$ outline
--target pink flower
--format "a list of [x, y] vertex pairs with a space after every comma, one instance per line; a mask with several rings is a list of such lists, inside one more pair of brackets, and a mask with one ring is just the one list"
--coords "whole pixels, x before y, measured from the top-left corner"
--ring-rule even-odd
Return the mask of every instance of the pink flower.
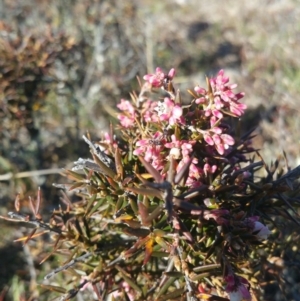
[[225, 209], [214, 209], [212, 210], [206, 210], [203, 215], [204, 219], [208, 220], [210, 219], [214, 219], [218, 225], [221, 225], [228, 224], [228, 218], [227, 220], [224, 216], [228, 215], [229, 213], [229, 211]]
[[117, 118], [119, 119], [122, 126], [126, 128], [132, 127], [135, 123], [135, 109], [129, 101], [122, 99], [121, 98], [121, 102], [116, 106], [122, 111], [124, 111], [125, 114], [118, 114]]
[[[181, 156], [183, 158], [190, 155], [191, 154], [193, 150], [193, 146], [195, 143], [195, 141], [178, 140], [174, 134], [170, 137], [172, 141], [168, 143], [165, 143], [165, 147], [167, 148], [171, 148], [171, 152], [178, 153], [176, 152], [180, 151], [180, 155], [176, 157], [178, 160]], [[175, 151], [175, 149], [177, 150], [179, 151]]]
[[182, 144], [182, 140], [178, 140], [174, 134], [172, 135], [171, 136], [171, 142], [165, 143], [165, 147], [170, 148], [180, 148]]
[[211, 167], [211, 165], [207, 163], [205, 164], [204, 165], [203, 170], [205, 174], [206, 175], [215, 173], [215, 172], [217, 169], [217, 165], [212, 165]]
[[207, 94], [207, 91], [205, 89], [198, 86], [197, 85], [194, 89], [195, 92], [199, 95], [203, 95], [203, 96]]
[[193, 163], [191, 163], [189, 170], [189, 177], [195, 180], [199, 180], [199, 179], [203, 173], [203, 171], [200, 167]]
[[210, 84], [213, 90], [215, 107], [219, 109], [227, 107], [231, 113], [238, 117], [244, 114], [244, 110], [248, 107], [244, 104], [239, 103], [239, 99], [243, 98], [245, 93], [237, 93], [235, 94], [232, 90], [238, 86], [235, 84], [228, 85], [229, 78], [224, 76], [224, 71], [220, 70], [216, 78], [210, 78]]
[[248, 281], [244, 278], [236, 275], [232, 273], [228, 274], [224, 279], [227, 283], [225, 289], [228, 295], [229, 295], [230, 301], [231, 301], [252, 300], [251, 295], [248, 288], [250, 286]]
[[159, 117], [155, 109], [158, 105], [157, 101], [152, 101], [148, 99], [143, 105], [143, 113], [144, 111], [143, 117], [146, 122], [159, 122]]
[[214, 141], [211, 136], [209, 132], [205, 132], [203, 136], [204, 140], [210, 145], [212, 145], [210, 146], [214, 145]]
[[[195, 188], [203, 184], [202, 183], [200, 180], [201, 177], [203, 173], [203, 170], [199, 167], [198, 160], [197, 158], [193, 158], [192, 162], [190, 165], [189, 170], [189, 174], [187, 179], [185, 183], [185, 185], [191, 187], [191, 188]], [[180, 171], [190, 159], [190, 157], [188, 156], [184, 156], [180, 162], [178, 164], [176, 170], [177, 173], [181, 172]]]
[[234, 115], [239, 117], [243, 115], [244, 113], [244, 111], [247, 107], [247, 105], [240, 103], [230, 102], [229, 105], [230, 110]]
[[114, 139], [112, 138], [108, 132], [105, 132], [104, 134], [104, 138], [103, 142], [108, 143], [106, 144], [111, 144], [115, 143]]
[[163, 86], [165, 80], [171, 80], [174, 78], [175, 74], [175, 70], [173, 67], [169, 72], [167, 76], [165, 73], [164, 74], [161, 68], [157, 67], [156, 69], [156, 73], [154, 74], [148, 74], [143, 77], [143, 79], [150, 83], [152, 86], [158, 88]]
[[254, 225], [253, 233], [256, 233], [256, 236], [261, 240], [266, 240], [271, 233], [271, 232], [268, 228], [268, 227], [259, 222], [255, 222]]
[[[107, 132], [105, 132], [104, 135], [104, 139], [102, 139], [102, 142], [105, 144], [112, 146], [114, 149], [117, 148], [117, 141], [113, 138], [115, 137], [111, 137], [111, 135]], [[108, 153], [110, 152], [106, 149], [105, 152]]]
[[116, 106], [122, 111], [128, 111], [132, 116], [135, 112], [135, 110], [132, 104], [127, 100], [121, 99], [121, 102]]
[[112, 295], [114, 298], [115, 299], [119, 298], [120, 297], [123, 299], [125, 299], [125, 293], [127, 297], [130, 301], [132, 301], [134, 300], [136, 296], [136, 292], [132, 289], [128, 283], [124, 281], [122, 281], [119, 285], [119, 289], [113, 292]]
[[213, 129], [205, 132], [203, 135], [204, 140], [210, 145], [215, 145], [215, 147], [217, 151], [220, 155], [223, 155], [225, 152], [225, 150], [229, 149], [229, 146], [234, 145], [235, 142], [233, 137], [227, 134], [218, 134], [219, 132], [212, 134], [211, 132], [213, 132]]
[[219, 119], [223, 118], [223, 115], [219, 110], [215, 109], [210, 110], [212, 111], [212, 115], [218, 118]]
[[183, 157], [189, 156], [193, 151], [193, 145], [197, 142], [193, 141], [183, 141], [182, 146], [181, 144], [182, 153]]
[[119, 114], [117, 117], [120, 121], [121, 125], [126, 128], [132, 127], [135, 123], [135, 122], [134, 118], [126, 116], [126, 115]]
[[153, 137], [153, 139], [142, 139], [138, 141], [137, 141], [136, 145], [137, 147], [133, 152], [134, 155], [138, 156], [142, 155], [147, 162], [151, 162], [151, 163], [156, 169], [160, 170], [164, 167], [163, 166], [164, 159], [162, 155], [162, 152], [164, 148], [165, 141], [163, 137], [163, 134], [159, 132], [156, 132]]
[[159, 102], [157, 107], [154, 109], [156, 110], [160, 120], [168, 122], [171, 126], [175, 124], [176, 123], [185, 124], [184, 118], [182, 117], [183, 111], [180, 105], [174, 103], [170, 98], [166, 97], [165, 97], [163, 102]]
[[256, 237], [260, 240], [266, 240], [271, 233], [267, 226], [264, 225], [258, 221], [259, 217], [257, 216], [253, 216], [249, 218], [244, 219], [247, 226], [251, 228], [252, 232], [252, 234], [256, 235]]

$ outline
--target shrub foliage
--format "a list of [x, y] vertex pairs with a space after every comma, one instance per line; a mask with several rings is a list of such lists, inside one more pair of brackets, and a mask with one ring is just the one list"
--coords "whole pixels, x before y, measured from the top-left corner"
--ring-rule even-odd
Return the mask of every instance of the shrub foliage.
[[[190, 96], [184, 99], [173, 83], [176, 71], [172, 69], [166, 74], [158, 67], [155, 73], [146, 75], [138, 93], [133, 92], [130, 100], [122, 99], [113, 114], [118, 121], [117, 126], [104, 135], [100, 141], [93, 142], [88, 134], [83, 137], [91, 151], [91, 159], [78, 158], [72, 170], [64, 171], [72, 183], [56, 184], [59, 188], [77, 193], [81, 201], [71, 202], [65, 194], [62, 206], [53, 211], [51, 218], [47, 222], [39, 213], [41, 197], [39, 192], [36, 202], [31, 202], [32, 215], [22, 215], [18, 197], [16, 201], [16, 212], [9, 212], [10, 219], [25, 222], [35, 226], [34, 230], [21, 240], [28, 241], [45, 232], [50, 232], [53, 245], [50, 255], [63, 253], [67, 260], [44, 277], [50, 279], [60, 272], [71, 271], [71, 280], [75, 286], [62, 296], [60, 300], [70, 300], [81, 290], [90, 291], [97, 300], [105, 300], [109, 296], [114, 300], [232, 300], [252, 300], [263, 276], [259, 272], [262, 266], [261, 250], [274, 248], [272, 237], [276, 237], [285, 219], [298, 225], [298, 184], [299, 168], [285, 172], [277, 161], [269, 167], [251, 145], [253, 129], [242, 134], [232, 120], [241, 118], [245, 114], [246, 106], [239, 101], [245, 94], [233, 92], [237, 85], [230, 84], [222, 69], [214, 78], [207, 78], [207, 87], [194, 87], [188, 91]], [[63, 286], [55, 290], [64, 291]]]

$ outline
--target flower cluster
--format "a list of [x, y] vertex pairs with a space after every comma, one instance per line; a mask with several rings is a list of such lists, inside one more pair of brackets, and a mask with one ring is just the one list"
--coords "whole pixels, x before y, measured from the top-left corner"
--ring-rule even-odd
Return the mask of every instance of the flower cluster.
[[195, 100], [197, 104], [203, 104], [206, 117], [211, 115], [212, 123], [215, 123], [217, 119], [219, 119], [223, 117], [222, 111], [230, 111], [234, 116], [239, 117], [243, 115], [246, 108], [247, 108], [245, 104], [240, 103], [239, 100], [244, 97], [244, 93], [234, 93], [233, 91], [238, 85], [234, 84], [229, 85], [229, 78], [224, 76], [224, 70], [220, 70], [217, 76], [209, 80], [210, 88], [208, 91], [203, 88], [197, 87], [193, 88], [199, 97]]
[[[229, 163], [233, 166], [232, 173], [239, 173], [240, 166], [234, 163], [244, 160], [243, 150], [239, 153], [235, 151], [235, 140], [232, 136], [235, 134], [226, 121], [229, 116], [241, 118], [247, 106], [239, 101], [245, 94], [232, 92], [238, 85], [229, 84], [229, 78], [225, 76], [223, 69], [213, 78], [207, 79], [207, 88], [195, 87], [194, 92], [190, 92], [194, 98], [189, 105], [182, 105], [172, 83], [176, 71], [172, 69], [166, 74], [158, 67], [155, 74], [144, 75], [145, 84], [142, 89], [143, 93], [159, 88], [163, 91], [160, 99], [152, 100], [139, 94], [139, 99], [144, 99], [141, 105], [138, 101], [131, 103], [122, 99], [118, 107], [121, 111], [118, 118], [123, 129], [127, 129], [134, 134], [132, 138], [134, 146], [133, 155], [141, 157], [159, 172], [162, 182], [168, 178], [167, 167], [175, 162], [175, 173], [182, 174], [188, 169], [183, 185], [189, 191], [200, 189], [207, 185], [214, 185], [214, 181], [221, 173], [223, 164]], [[271, 232], [267, 227], [260, 222], [258, 216], [248, 216], [242, 211], [233, 214], [230, 209], [234, 204], [223, 204], [215, 198], [206, 198], [203, 202], [203, 210], [190, 210], [193, 215], [201, 214], [203, 221], [211, 222], [212, 221], [222, 229], [225, 240], [223, 246], [223, 252], [232, 256], [240, 256], [245, 257], [253, 240], [260, 241], [265, 240]], [[235, 274], [229, 261], [225, 260], [223, 264], [230, 273], [224, 276], [225, 289], [231, 300], [238, 301], [244, 299], [251, 299], [249, 291], [250, 286], [247, 280]], [[242, 171], [236, 180], [239, 184], [240, 190], [245, 188], [244, 180], [252, 174], [247, 171]], [[251, 148], [247, 140], [244, 145], [244, 150], [251, 152]], [[180, 228], [180, 222], [175, 218], [173, 222], [174, 228]], [[232, 234], [238, 231], [243, 234], [239, 236]], [[192, 206], [186, 204], [185, 207]]]
[[[151, 88], [161, 88], [167, 92], [167, 95], [163, 97], [163, 100], [148, 100], [143, 103], [143, 108], [140, 115], [137, 114], [138, 108], [128, 101], [122, 99], [120, 104], [116, 106], [122, 111], [118, 116], [121, 125], [125, 128], [136, 128], [139, 123], [142, 128], [146, 127], [145, 134], [140, 140], [136, 139], [133, 155], [142, 156], [158, 170], [162, 170], [166, 162], [172, 156], [179, 161], [177, 171], [193, 156], [194, 158], [190, 167], [189, 181], [191, 187], [195, 187], [201, 183], [201, 178], [202, 174], [213, 173], [216, 171], [216, 165], [210, 167], [210, 161], [207, 157], [201, 163], [193, 154], [195, 145], [200, 143], [204, 145], [210, 155], [225, 155], [229, 153], [235, 142], [227, 126], [224, 125], [223, 121], [227, 115], [239, 117], [243, 114], [246, 106], [238, 101], [245, 95], [242, 93], [234, 93], [233, 89], [237, 86], [233, 84], [229, 85], [229, 79], [225, 77], [222, 69], [215, 78], [208, 79], [208, 88], [206, 89], [196, 86], [194, 89], [196, 94], [193, 106], [188, 108], [184, 108], [181, 103], [176, 101], [176, 97], [173, 92], [174, 88], [171, 84], [175, 74], [175, 70], [171, 69], [167, 75], [158, 67], [155, 74], [149, 74], [144, 76], [147, 86]], [[166, 131], [172, 132], [167, 138], [165, 134]]]
[[158, 88], [163, 86], [167, 81], [171, 81], [174, 78], [175, 74], [175, 70], [173, 67], [169, 72], [167, 76], [164, 72], [163, 72], [161, 68], [157, 67], [156, 69], [156, 73], [154, 74], [148, 74], [144, 76], [144, 80], [145, 80], [150, 83], [152, 87], [154, 87]]
[[259, 281], [252, 276], [257, 274], [251, 266], [258, 267], [260, 260], [258, 247], [268, 243], [271, 232], [264, 221], [272, 221], [272, 234], [276, 234], [274, 212], [295, 221], [296, 210], [290, 210], [294, 204], [300, 203], [294, 192], [290, 193], [293, 187], [300, 188], [296, 180], [299, 170], [284, 175], [275, 173], [276, 168], [268, 169], [265, 177], [254, 175], [258, 170], [266, 166], [263, 161], [256, 162], [247, 154], [255, 151], [251, 145], [251, 131], [240, 136], [230, 125], [229, 119], [243, 117], [246, 106], [239, 101], [245, 94], [233, 92], [237, 85], [230, 84], [222, 69], [216, 76], [207, 80], [207, 88], [197, 87], [188, 91], [191, 97], [183, 102], [181, 93], [174, 88], [175, 72], [172, 68], [167, 74], [157, 67], [155, 74], [144, 75], [145, 82], [141, 87], [140, 94], [132, 93], [130, 101], [123, 98], [117, 106], [118, 125], [103, 136], [103, 140], [93, 143], [89, 137], [83, 136], [91, 151], [93, 159], [79, 158], [72, 170], [67, 170], [65, 174], [75, 183], [58, 186], [72, 190], [77, 190], [83, 200], [74, 204], [67, 199], [63, 200], [65, 205], [54, 211], [49, 222], [44, 222], [38, 211], [41, 201], [40, 193], [35, 205], [31, 202], [32, 216], [19, 214], [19, 199], [16, 200], [16, 212], [8, 213], [11, 218], [36, 226], [32, 233], [22, 238], [26, 242], [40, 233], [35, 233], [40, 229], [54, 233], [53, 254], [63, 248], [63, 254], [68, 255], [67, 263], [46, 275], [47, 280], [58, 273], [75, 265], [80, 265], [81, 270], [73, 268], [72, 279], [77, 284], [60, 299], [68, 300], [81, 290], [92, 291], [99, 300], [174, 300], [181, 299], [210, 300], [228, 298], [232, 301], [251, 300]]

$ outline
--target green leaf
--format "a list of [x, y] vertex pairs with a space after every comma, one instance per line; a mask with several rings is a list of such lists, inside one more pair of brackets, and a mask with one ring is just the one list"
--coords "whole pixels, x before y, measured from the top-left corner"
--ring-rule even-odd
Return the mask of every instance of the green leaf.
[[148, 209], [143, 203], [138, 201], [138, 208], [142, 224], [147, 227], [151, 225], [151, 221], [148, 220], [149, 214]]
[[120, 272], [121, 276], [133, 289], [137, 291], [141, 294], [142, 294], [142, 290], [134, 281], [120, 266], [116, 265], [115, 268]]
[[120, 151], [118, 147], [117, 147], [115, 151], [115, 163], [116, 169], [119, 179], [123, 180], [124, 171], [123, 168], [122, 159]]
[[89, 211], [88, 217], [90, 217], [93, 213], [97, 212], [95, 211], [101, 212], [105, 210], [110, 207], [110, 204], [107, 202], [103, 205], [102, 206], [103, 202], [107, 199], [105, 198], [101, 198], [94, 206], [90, 212]]
[[159, 300], [159, 297], [166, 293], [169, 287], [173, 284], [176, 279], [176, 277], [170, 277], [163, 285], [159, 291], [158, 290], [157, 296], [155, 300]]
[[64, 170], [64, 171], [67, 175], [67, 177], [76, 181], [84, 181], [86, 180], [86, 176], [82, 174], [80, 174], [71, 170]]
[[128, 187], [124, 189], [127, 190], [128, 190], [137, 194], [139, 194], [147, 196], [152, 196], [156, 197], [160, 199], [162, 199], [162, 192], [157, 189], [149, 188], [142, 188], [132, 187]]
[[185, 292], [185, 288], [179, 288], [181, 289], [176, 289], [172, 292], [164, 295], [164, 296], [161, 297], [156, 299], [156, 301], [163, 301], [170, 300], [174, 300], [174, 298], [176, 298], [180, 296]]
[[108, 176], [113, 179], [116, 177], [116, 173], [104, 163], [94, 154], [93, 153], [93, 158], [96, 163], [98, 164], [102, 171], [102, 173]]

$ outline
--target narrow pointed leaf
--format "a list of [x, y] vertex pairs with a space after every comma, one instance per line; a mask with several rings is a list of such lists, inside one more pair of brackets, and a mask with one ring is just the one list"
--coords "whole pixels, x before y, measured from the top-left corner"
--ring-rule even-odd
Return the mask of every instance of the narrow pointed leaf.
[[116, 190], [120, 189], [119, 188], [118, 184], [112, 179], [112, 178], [108, 177], [106, 178], [109, 184], [109, 186], [110, 186]]
[[129, 285], [130, 286], [135, 290], [142, 294], [142, 289], [136, 284], [132, 278], [130, 278], [127, 274], [120, 266], [116, 265], [115, 267], [120, 273], [122, 277]]
[[173, 227], [177, 230], [181, 231], [184, 236], [186, 237], [188, 242], [192, 243], [194, 240], [191, 234], [188, 230], [184, 224], [178, 216], [174, 215], [172, 220], [173, 224]]
[[[159, 297], [166, 293], [169, 287], [173, 284], [176, 279], [175, 277], [170, 277], [163, 285], [160, 290], [159, 290], [157, 294], [157, 298], [154, 300], [158, 300]], [[165, 276], [165, 277], [169, 278], [166, 276]]]
[[192, 162], [193, 158], [192, 156], [183, 166], [180, 170], [175, 177], [174, 182], [176, 184], [177, 184], [183, 181], [185, 182], [185, 180], [188, 176], [189, 170], [189, 168]]
[[97, 194], [93, 194], [87, 204], [85, 211], [85, 215], [88, 215], [89, 212], [92, 207], [93, 206], [96, 199]]
[[116, 177], [116, 173], [104, 163], [94, 154], [92, 154], [93, 156], [94, 161], [98, 164], [101, 169], [102, 173], [109, 176], [109, 177], [114, 178]]
[[128, 234], [129, 235], [143, 238], [147, 236], [148, 234], [149, 236], [150, 231], [147, 229], [139, 228], [135, 228], [127, 227], [123, 229], [124, 233]]
[[182, 295], [185, 291], [185, 289], [183, 288], [179, 288], [181, 289], [176, 289], [170, 293], [168, 293], [161, 297], [157, 299], [156, 300], [156, 301], [160, 301], [175, 300], [175, 298], [177, 298]]
[[140, 180], [143, 185], [147, 185], [149, 182], [148, 183], [147, 179], [151, 179], [152, 177], [151, 175], [147, 173], [148, 174], [143, 173], [145, 174], [140, 174], [136, 173], [136, 177]]
[[19, 238], [15, 240], [14, 241], [14, 242], [25, 241], [24, 244], [26, 244], [30, 239], [38, 237], [44, 234], [49, 232], [50, 231], [46, 231], [35, 233], [37, 229], [34, 229], [31, 233], [30, 235]]
[[197, 94], [194, 94], [196, 93], [192, 90], [189, 89], [186, 91], [196, 99], [198, 98]]
[[115, 164], [117, 173], [120, 179], [123, 180], [123, 176], [124, 172], [123, 167], [121, 154], [119, 148], [117, 147], [115, 151]]
[[148, 209], [142, 202], [138, 202], [138, 207], [141, 220], [143, 225], [146, 226], [146, 227], [151, 225], [151, 221], [148, 220], [149, 212], [148, 214]]
[[140, 229], [141, 225], [141, 223], [139, 221], [135, 220], [133, 220], [133, 216], [129, 215], [122, 215], [114, 220], [116, 221], [114, 222], [118, 223], [122, 223], [126, 224], [130, 227], [136, 229]]
[[86, 183], [79, 182], [75, 182], [74, 184], [70, 186], [68, 190], [71, 191], [75, 189], [82, 188], [80, 187], [85, 187], [86, 185]]
[[155, 237], [155, 239], [156, 243], [160, 245], [163, 249], [168, 251], [170, 250], [170, 246], [163, 238], [159, 237]]
[[177, 197], [180, 199], [189, 199], [201, 194], [203, 192], [208, 189], [208, 186], [206, 185], [200, 185], [202, 186], [192, 189], [191, 189], [185, 193], [184, 193]]
[[193, 271], [196, 272], [201, 272], [208, 271], [216, 269], [218, 269], [222, 266], [219, 264], [211, 264], [207, 265], [200, 266], [193, 268]]
[[151, 224], [153, 220], [155, 220], [161, 213], [163, 209], [161, 206], [157, 206], [149, 215], [147, 218], [147, 221]]
[[40, 284], [41, 287], [51, 291], [53, 291], [61, 293], [66, 293], [67, 290], [65, 288], [58, 286], [50, 285]]
[[193, 212], [193, 214], [200, 214], [204, 211], [202, 207], [198, 206], [186, 201], [182, 200], [178, 198], [174, 198], [173, 201], [174, 206], [177, 206], [178, 208], [183, 209], [187, 211]]
[[40, 208], [42, 200], [41, 195], [41, 190], [39, 186], [38, 190], [36, 203], [35, 210], [35, 216], [39, 216], [38, 215]]
[[20, 194], [18, 193], [15, 199], [14, 205], [17, 212], [21, 211], [20, 210]]
[[150, 163], [146, 161], [143, 157], [140, 156], [138, 157], [139, 159], [142, 163], [148, 172], [152, 175], [155, 180], [155, 181], [159, 183], [163, 181], [163, 177], [160, 174]]
[[128, 187], [127, 187], [124, 189], [133, 192], [137, 194], [139, 194], [147, 196], [153, 196], [161, 199], [162, 197], [162, 193], [158, 189], [146, 188]]
[[146, 265], [149, 260], [150, 260], [152, 252], [153, 252], [153, 238], [151, 238], [146, 242], [145, 247], [145, 256], [144, 258], [143, 265]]
[[278, 194], [278, 196], [288, 207], [296, 216], [300, 216], [298, 214], [293, 207], [285, 197], [284, 195], [280, 194]]
[[89, 211], [88, 217], [92, 216], [92, 214], [98, 210], [98, 212], [101, 212], [107, 209], [108, 207], [109, 209], [110, 204], [108, 203], [103, 204], [103, 201], [104, 203], [105, 199], [99, 199], [99, 200], [93, 207], [90, 212]]
[[67, 177], [76, 181], [84, 181], [86, 180], [85, 175], [80, 174], [76, 172], [69, 170], [64, 170], [64, 171], [67, 175]]
[[168, 169], [167, 180], [168, 182], [172, 183], [174, 182], [175, 170], [175, 160], [173, 156], [169, 156], [171, 157], [170, 160], [169, 171]]

